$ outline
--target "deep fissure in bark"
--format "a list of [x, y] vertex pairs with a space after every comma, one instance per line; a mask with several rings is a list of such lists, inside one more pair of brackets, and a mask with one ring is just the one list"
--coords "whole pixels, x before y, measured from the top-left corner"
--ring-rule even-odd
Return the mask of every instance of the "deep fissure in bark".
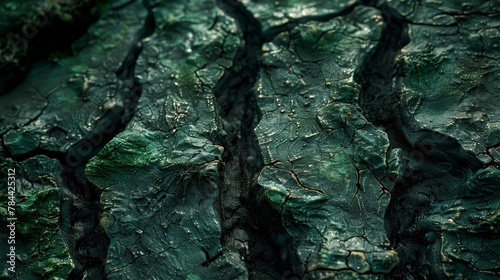
[[[257, 138], [254, 131], [261, 118], [262, 114], [258, 106], [254, 87], [261, 69], [262, 47], [266, 40], [263, 36], [261, 24], [242, 4], [236, 1], [227, 1], [221, 0], [216, 2], [224, 12], [235, 19], [241, 32], [242, 41], [234, 56], [232, 66], [226, 69], [214, 88], [215, 104], [219, 127], [222, 132], [219, 139], [224, 148], [223, 161], [220, 166], [219, 197], [217, 208], [221, 217], [222, 231], [221, 241], [227, 250], [239, 253], [247, 265], [251, 279], [257, 279], [264, 274], [277, 280], [288, 274], [292, 276], [298, 268], [297, 258], [289, 237], [281, 224], [281, 217], [266, 200], [259, 199], [260, 188], [256, 183], [256, 178], [264, 166], [264, 161]], [[285, 240], [286, 246], [277, 246], [277, 240]]]
[[404, 116], [400, 107], [401, 81], [404, 75], [401, 69], [405, 61], [396, 59], [402, 48], [410, 42], [408, 31], [409, 22], [397, 11], [386, 4], [372, 5], [381, 11], [385, 24], [378, 43], [370, 52], [356, 71], [354, 79], [361, 87], [359, 103], [367, 120], [386, 131], [390, 141], [390, 152], [399, 147], [403, 152], [404, 173], [401, 178], [393, 181], [394, 186], [391, 192], [391, 199], [386, 211], [385, 220], [386, 231], [392, 245], [399, 254], [400, 262], [391, 273], [390, 278], [399, 279], [411, 277], [411, 279], [443, 279], [447, 277], [435, 264], [440, 262], [440, 239], [427, 237], [438, 231], [430, 226], [419, 224], [419, 219], [433, 210], [433, 202], [442, 197], [449, 196], [460, 191], [468, 173], [476, 171], [482, 167], [481, 162], [463, 149], [457, 140], [436, 131], [425, 129], [416, 130], [411, 127], [411, 117]]
[[305, 269], [299, 260], [292, 240], [282, 225], [280, 215], [263, 196], [261, 187], [256, 184], [256, 178], [264, 166], [263, 157], [254, 130], [261, 118], [254, 87], [259, 76], [262, 64], [262, 48], [264, 43], [271, 41], [282, 32], [288, 32], [300, 24], [312, 21], [325, 22], [338, 17], [350, 14], [360, 4], [355, 1], [340, 11], [322, 15], [306, 16], [294, 19], [290, 18], [286, 23], [263, 30], [261, 24], [238, 0], [218, 0], [217, 3], [226, 14], [235, 19], [241, 33], [241, 44], [234, 55], [232, 67], [226, 69], [214, 88], [215, 106], [218, 117], [218, 124], [223, 133], [219, 138], [224, 149], [223, 162], [220, 167], [219, 194], [219, 202], [217, 206], [222, 222], [222, 243], [227, 249], [238, 252], [246, 262], [251, 278], [259, 278], [259, 275], [266, 275], [275, 279], [301, 278], [304, 274]]
[[[155, 22], [152, 9], [147, 0], [143, 4], [148, 13], [143, 26], [137, 33], [129, 51], [124, 60], [116, 72], [116, 76], [119, 84], [117, 102], [121, 106], [111, 109], [104, 114], [106, 122], [96, 126], [95, 130], [86, 138], [72, 146], [66, 153], [65, 159], [81, 159], [81, 164], [75, 168], [66, 168], [62, 175], [67, 188], [75, 198], [71, 198], [71, 194], [63, 200], [61, 209], [71, 208], [71, 215], [63, 212], [62, 223], [63, 231], [69, 230], [72, 239], [69, 244], [74, 241], [74, 257], [78, 264], [72, 272], [69, 279], [106, 279], [105, 268], [107, 253], [110, 242], [109, 238], [100, 224], [100, 217], [101, 213], [100, 198], [101, 191], [94, 185], [86, 179], [84, 172], [85, 167], [89, 160], [94, 156], [110, 141], [125, 128], [134, 115], [135, 109], [142, 93], [142, 87], [135, 77], [135, 66], [143, 47], [142, 40], [154, 32]], [[89, 143], [97, 143], [86, 153], [84, 152]]]

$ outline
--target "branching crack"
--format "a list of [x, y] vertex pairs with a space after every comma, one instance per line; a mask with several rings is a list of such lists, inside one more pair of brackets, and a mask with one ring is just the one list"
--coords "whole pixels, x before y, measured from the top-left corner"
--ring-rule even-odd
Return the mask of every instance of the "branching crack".
[[[312, 21], [324, 22], [351, 13], [358, 3], [351, 4], [341, 11], [324, 15], [289, 18], [286, 23], [263, 30], [261, 24], [241, 2], [230, 0], [218, 0], [218, 4], [225, 13], [236, 20], [242, 36], [242, 43], [235, 52], [232, 66], [224, 71], [214, 88], [215, 106], [218, 117], [219, 128], [223, 131], [220, 141], [224, 148], [223, 161], [220, 166], [221, 174], [219, 185], [219, 203], [218, 208], [222, 221], [222, 242], [227, 249], [239, 252], [246, 261], [252, 278], [258, 275], [269, 275], [278, 279], [291, 271], [300, 275], [298, 259], [288, 236], [281, 224], [279, 213], [271, 207], [267, 201], [258, 199], [260, 187], [256, 183], [256, 178], [264, 166], [263, 157], [254, 130], [261, 118], [254, 87], [261, 71], [263, 48], [264, 43], [272, 41], [279, 33], [288, 32], [300, 24]], [[283, 240], [289, 244], [277, 246], [273, 240]], [[297, 176], [293, 174], [294, 178], [304, 187]], [[264, 258], [263, 251], [271, 252]], [[318, 190], [305, 187], [316, 192], [324, 193]], [[266, 215], [258, 215], [261, 211]]]

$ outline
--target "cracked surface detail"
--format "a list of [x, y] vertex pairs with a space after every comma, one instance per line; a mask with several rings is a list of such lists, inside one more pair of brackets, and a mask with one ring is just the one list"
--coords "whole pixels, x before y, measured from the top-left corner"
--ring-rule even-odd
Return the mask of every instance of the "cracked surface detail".
[[[16, 275], [9, 273], [5, 262], [0, 263], [1, 279], [256, 279], [498, 279], [500, 275], [500, 194], [500, 88], [499, 81], [500, 7], [493, 1], [384, 1], [372, 0], [345, 1], [195, 0], [186, 1], [140, 0], [72, 1], [46, 0], [0, 3], [0, 8], [0, 104], [0, 171], [17, 168], [16, 212], [18, 217]], [[0, 220], [7, 219], [6, 202], [0, 204]], [[8, 252], [8, 242], [1, 242], [0, 253]], [[7, 192], [0, 192], [0, 201], [7, 201]]]

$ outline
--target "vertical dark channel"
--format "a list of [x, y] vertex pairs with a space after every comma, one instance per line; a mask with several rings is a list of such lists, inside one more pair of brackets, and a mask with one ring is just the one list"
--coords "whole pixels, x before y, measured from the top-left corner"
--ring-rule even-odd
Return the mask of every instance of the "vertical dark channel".
[[366, 119], [373, 124], [377, 126], [381, 126], [389, 130], [398, 130], [402, 125], [400, 118], [399, 95], [398, 90], [393, 85], [396, 68], [396, 59], [403, 47], [409, 43], [410, 39], [408, 33], [408, 24], [404, 18], [395, 10], [386, 4], [377, 7], [382, 14], [385, 25], [382, 31], [378, 44], [372, 49], [368, 55], [357, 69], [354, 75], [354, 79], [361, 87], [361, 92], [359, 98], [359, 105], [362, 109]]
[[386, 4], [375, 6], [382, 14], [385, 24], [378, 43], [370, 52], [356, 71], [354, 79], [361, 87], [359, 103], [367, 120], [386, 131], [390, 141], [390, 153], [401, 148], [404, 173], [401, 178], [393, 180], [394, 187], [391, 192], [391, 199], [385, 214], [385, 229], [392, 246], [398, 253], [400, 261], [390, 274], [389, 279], [445, 279], [446, 276], [437, 264], [441, 262], [441, 240], [437, 238], [439, 230], [431, 225], [420, 222], [431, 210], [435, 211], [433, 203], [441, 197], [448, 197], [463, 190], [463, 184], [467, 178], [466, 174], [477, 171], [482, 165], [478, 159], [465, 151], [456, 139], [435, 131], [424, 129], [415, 129], [411, 127], [412, 117], [404, 115], [401, 109], [400, 98], [401, 92], [400, 83], [404, 75], [402, 69], [405, 62], [397, 59], [402, 48], [410, 42], [408, 31], [409, 22], [397, 11]]
[[254, 130], [261, 119], [262, 114], [259, 108], [254, 87], [260, 73], [262, 54], [262, 47], [264, 43], [261, 24], [240, 2], [231, 0], [218, 0], [218, 5], [225, 13], [235, 19], [241, 33], [241, 43], [234, 56], [232, 66], [226, 69], [214, 88], [214, 95], [218, 126], [221, 131], [219, 140], [224, 148], [223, 161], [220, 166], [219, 201], [217, 208], [221, 217], [222, 231], [221, 241], [227, 250], [238, 253], [247, 265], [249, 271], [250, 279], [282, 279], [283, 275], [292, 275], [294, 270], [298, 265], [295, 261], [294, 250], [286, 251], [291, 244], [278, 246], [276, 240], [290, 240], [281, 224], [280, 216], [265, 199], [259, 199], [259, 187], [256, 183], [256, 178], [264, 166], [263, 156]]
[[110, 141], [125, 128], [133, 116], [142, 92], [142, 86], [135, 77], [135, 66], [143, 47], [142, 40], [154, 32], [155, 22], [151, 6], [147, 0], [142, 2], [148, 13], [143, 26], [138, 31], [128, 53], [115, 74], [119, 83], [116, 100], [119, 105], [108, 110], [92, 132], [88, 136], [69, 148], [67, 152], [59, 159], [64, 168], [61, 175], [67, 191], [61, 200], [61, 227], [71, 255], [74, 260], [75, 267], [67, 279], [106, 279], [106, 262], [110, 239], [100, 224], [101, 208], [100, 202], [101, 190], [87, 179], [84, 172], [85, 167], [89, 160], [94, 156]]

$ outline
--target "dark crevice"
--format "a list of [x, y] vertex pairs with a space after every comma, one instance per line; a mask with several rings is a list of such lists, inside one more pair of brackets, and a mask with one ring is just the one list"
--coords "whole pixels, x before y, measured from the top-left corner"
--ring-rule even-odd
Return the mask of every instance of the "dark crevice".
[[[84, 35], [90, 25], [96, 21], [100, 16], [99, 1], [93, 0], [87, 0], [83, 1], [68, 1], [62, 5], [54, 1], [51, 6], [41, 5], [32, 12], [24, 17], [22, 21], [0, 30], [0, 95], [5, 94], [23, 80], [28, 73], [31, 65], [51, 52], [56, 51], [71, 53], [71, 44], [83, 35]], [[71, 20], [63, 19], [61, 15], [56, 14], [61, 11], [67, 16], [71, 16]]]
[[465, 151], [456, 139], [438, 132], [426, 129], [415, 130], [409, 125], [414, 121], [404, 116], [400, 106], [400, 98], [401, 90], [399, 86], [404, 75], [401, 69], [405, 61], [397, 59], [402, 48], [410, 42], [408, 27], [409, 22], [397, 11], [386, 4], [377, 5], [373, 3], [366, 3], [380, 10], [385, 23], [379, 42], [370, 52], [355, 72], [355, 81], [362, 87], [358, 102], [367, 120], [373, 124], [385, 130], [390, 140], [390, 152], [399, 147], [403, 152], [403, 161], [404, 173], [400, 179], [395, 179], [390, 202], [387, 208], [385, 218], [385, 227], [391, 244], [399, 254], [400, 262], [392, 271], [389, 277], [393, 279], [445, 279], [446, 275], [434, 264], [441, 263], [440, 240], [432, 237], [437, 230], [430, 225], [425, 225], [419, 222], [434, 209], [433, 203], [438, 199], [453, 197], [462, 191], [462, 186], [468, 175], [482, 167], [482, 163], [471, 154]]
[[215, 261], [220, 257], [223, 255], [223, 251], [219, 251], [218, 253], [211, 257], [209, 254], [210, 253], [206, 250], [204, 250], [205, 258], [206, 256], [206, 261], [201, 264], [201, 265], [206, 267], [210, 265], [210, 263], [214, 262]]
[[152, 8], [146, 0], [144, 6], [148, 12], [144, 25], [138, 32], [131, 42], [131, 47], [125, 58], [116, 72], [117, 81], [118, 85], [114, 97], [115, 106], [106, 110], [95, 126], [94, 130], [63, 152], [46, 150], [42, 148], [37, 148], [23, 154], [14, 154], [3, 143], [5, 156], [19, 162], [38, 155], [44, 155], [50, 158], [57, 159], [61, 164], [63, 170], [60, 175], [64, 183], [62, 190], [61, 209], [61, 227], [64, 239], [73, 260], [74, 268], [67, 278], [71, 280], [78, 279], [106, 279], [105, 264], [110, 240], [106, 233], [100, 225], [100, 218], [101, 212], [100, 199], [101, 191], [86, 178], [84, 171], [87, 163], [109, 142], [119, 133], [123, 131], [133, 116], [137, 104], [142, 92], [142, 87], [135, 77], [135, 65], [143, 47], [142, 40], [153, 33], [155, 24]]
[[[387, 275], [387, 279], [443, 279], [448, 276], [440, 269], [442, 244], [438, 237], [442, 230], [420, 222], [428, 215], [436, 212], [433, 205], [438, 200], [453, 197], [464, 191], [463, 184], [472, 174], [485, 166], [472, 154], [464, 150], [457, 139], [429, 129], [413, 129], [413, 120], [401, 108], [400, 100], [404, 61], [398, 58], [403, 47], [410, 43], [408, 25], [460, 26], [460, 22], [440, 25], [422, 22], [413, 22], [385, 3], [375, 0], [359, 0], [347, 5], [344, 9], [333, 13], [295, 18], [287, 18], [287, 22], [264, 30], [261, 24], [243, 4], [236, 0], [216, 0], [220, 8], [238, 24], [241, 42], [232, 59], [232, 66], [226, 69], [213, 89], [215, 110], [219, 132], [215, 140], [225, 148], [219, 165], [218, 200], [215, 206], [221, 219], [223, 250], [210, 255], [210, 251], [199, 245], [205, 256], [202, 266], [209, 267], [229, 252], [238, 254], [245, 263], [251, 279], [297, 279], [316, 272], [354, 272], [352, 268], [333, 269], [317, 268], [308, 271], [299, 260], [293, 240], [284, 227], [281, 213], [291, 194], [287, 195], [278, 210], [271, 206], [256, 180], [265, 165], [261, 149], [254, 131], [262, 116], [256, 99], [255, 85], [262, 73], [262, 48], [265, 43], [273, 41], [280, 33], [287, 32], [302, 24], [312, 21], [324, 22], [352, 13], [358, 5], [370, 6], [380, 11], [384, 21], [380, 39], [356, 70], [354, 79], [360, 86], [359, 106], [367, 120], [387, 133], [390, 143], [387, 158], [397, 149], [402, 149], [403, 173], [399, 179], [396, 175], [384, 177], [394, 188], [382, 187], [385, 191], [391, 190], [391, 199], [385, 214], [385, 228], [392, 247], [399, 253], [400, 263]], [[135, 77], [135, 67], [142, 50], [143, 39], [154, 33], [155, 22], [150, 4], [145, 0], [143, 4], [148, 12], [144, 25], [131, 40], [131, 47], [115, 73], [117, 80], [116, 92], [110, 95], [116, 105], [107, 109], [93, 125], [95, 129], [64, 151], [55, 151], [39, 147], [18, 155], [2, 140], [1, 153], [17, 162], [41, 155], [58, 160], [62, 166], [61, 227], [65, 241], [75, 266], [67, 279], [106, 279], [105, 266], [110, 239], [100, 224], [102, 209], [100, 204], [101, 190], [85, 177], [85, 166], [104, 146], [125, 129], [132, 118], [142, 92], [142, 86]], [[20, 66], [7, 63], [0, 66], [0, 73], [10, 74], [1, 78], [0, 95], [20, 82], [33, 62], [44, 57], [58, 45], [69, 50], [72, 42], [85, 33], [90, 23], [98, 17], [92, 5], [84, 8], [84, 19], [77, 24], [80, 29], [75, 29], [74, 23], [63, 22], [55, 17], [31, 40], [14, 42], [26, 45], [27, 53], [18, 53]], [[356, 192], [352, 200], [366, 187], [360, 179], [362, 169], [353, 164], [356, 174]], [[306, 186], [293, 170], [286, 170], [301, 187], [326, 195], [323, 191]], [[49, 132], [49, 136], [66, 135], [68, 131], [54, 126]], [[475, 270], [482, 270], [469, 262], [451, 256], [452, 261], [465, 263]], [[131, 0], [109, 9], [118, 10], [136, 1]], [[24, 125], [33, 124], [44, 112], [44, 107], [35, 117]], [[478, 12], [455, 14], [442, 12], [458, 18], [463, 15], [482, 14]], [[354, 266], [350, 250], [344, 263]], [[22, 25], [12, 28], [13, 34], [22, 34]], [[214, 29], [220, 19], [218, 14], [209, 30]], [[488, 151], [492, 160], [491, 165], [500, 166]], [[485, 45], [479, 33], [482, 54]], [[219, 57], [224, 57], [224, 39]], [[65, 42], [52, 41], [54, 35]], [[500, 143], [486, 148], [498, 148]], [[208, 61], [197, 70], [206, 68]], [[278, 162], [271, 162], [266, 166], [273, 166]], [[327, 31], [323, 31], [316, 44]], [[42, 41], [51, 42], [46, 47]], [[70, 30], [71, 36], [63, 36]], [[498, 268], [490, 271], [499, 273]], [[18, 72], [10, 71], [15, 67]]]
[[290, 18], [287, 23], [263, 30], [260, 23], [243, 4], [234, 0], [220, 0], [216, 2], [226, 14], [235, 19], [241, 33], [242, 41], [234, 56], [232, 67], [226, 69], [214, 88], [215, 105], [218, 118], [218, 123], [223, 132], [219, 140], [224, 148], [223, 161], [220, 166], [219, 201], [217, 206], [222, 222], [222, 243], [229, 250], [239, 253], [246, 262], [251, 279], [262, 279], [262, 277], [270, 277], [274, 279], [290, 279], [302, 278], [305, 268], [301, 265], [291, 238], [282, 225], [280, 213], [273, 208], [262, 192], [262, 188], [256, 182], [256, 178], [264, 166], [263, 157], [254, 130], [261, 118], [254, 87], [262, 67], [262, 48], [264, 43], [271, 41], [282, 32], [289, 32], [298, 25], [312, 21], [324, 22], [351, 13], [357, 5], [357, 1], [340, 11], [323, 15], [309, 16], [294, 19]]
[[[227, 250], [238, 253], [246, 263], [251, 279], [261, 279], [265, 277], [280, 279], [288, 272], [296, 270], [299, 265], [289, 237], [282, 226], [280, 216], [265, 199], [259, 200], [260, 187], [256, 183], [256, 177], [264, 166], [263, 157], [254, 130], [261, 118], [261, 113], [256, 101], [254, 86], [260, 74], [262, 54], [262, 47], [265, 41], [260, 22], [238, 1], [220, 0], [216, 2], [224, 12], [236, 20], [242, 36], [242, 42], [234, 56], [232, 66], [224, 71], [223, 75], [218, 81], [214, 89], [215, 104], [220, 129], [225, 133], [218, 139], [224, 148], [223, 161], [220, 166], [219, 195], [219, 202], [216, 207], [221, 217], [222, 231], [221, 242]], [[290, 248], [285, 253], [284, 248]]]
[[351, 14], [354, 10], [359, 4], [356, 0], [350, 4], [342, 10], [337, 12], [320, 15], [316, 15], [306, 16], [298, 18], [288, 18], [287, 22], [283, 24], [271, 27], [263, 32], [263, 37], [266, 42], [272, 41], [275, 37], [281, 33], [290, 31], [297, 26], [301, 24], [307, 23], [312, 21], [319, 22], [327, 22], [335, 18]]
[[62, 214], [62, 229], [66, 233], [68, 246], [73, 252], [72, 256], [76, 262], [75, 268], [68, 279], [106, 279], [105, 266], [108, 247], [110, 243], [109, 238], [99, 223], [101, 214], [100, 199], [101, 191], [94, 185], [86, 179], [84, 172], [85, 167], [89, 160], [94, 156], [110, 141], [125, 128], [133, 116], [137, 104], [142, 92], [142, 87], [135, 77], [135, 66], [143, 47], [142, 40], [153, 33], [155, 24], [152, 9], [147, 0], [142, 1], [148, 13], [143, 26], [138, 32], [132, 42], [131, 48], [116, 73], [119, 85], [115, 99], [117, 106], [106, 111], [101, 121], [95, 127], [94, 131], [85, 138], [69, 148], [65, 155], [65, 161], [61, 161], [65, 170], [61, 175], [70, 194], [62, 200], [62, 209], [71, 209], [71, 214], [67, 212]]

